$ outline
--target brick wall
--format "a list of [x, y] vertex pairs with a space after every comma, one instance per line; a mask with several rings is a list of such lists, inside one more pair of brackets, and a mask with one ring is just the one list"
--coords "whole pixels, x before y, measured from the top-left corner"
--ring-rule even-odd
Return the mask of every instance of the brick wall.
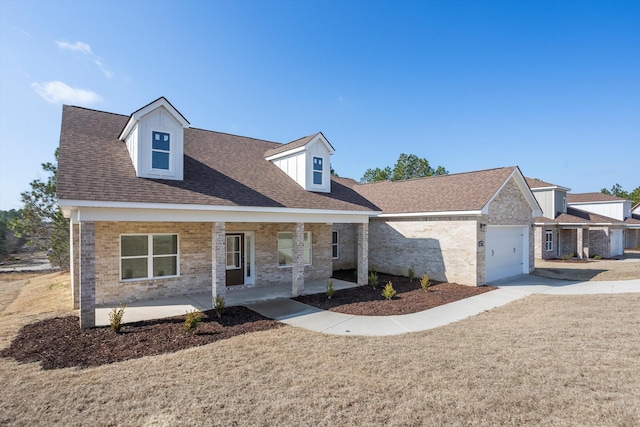
[[357, 264], [357, 260], [356, 247], [357, 241], [356, 224], [333, 224], [333, 230], [339, 232], [339, 258], [333, 260], [333, 270], [350, 269], [356, 268]]
[[[212, 274], [212, 223], [149, 223], [127, 222], [101, 222], [96, 224], [96, 260], [95, 275], [97, 304], [117, 304], [122, 301], [128, 301], [204, 292], [211, 292]], [[179, 242], [179, 277], [120, 282], [120, 234], [177, 233]], [[277, 233], [281, 231], [293, 231], [294, 224], [226, 223], [226, 232], [254, 231], [255, 235], [255, 244], [256, 286], [291, 283], [291, 268], [278, 268], [277, 249]], [[312, 231], [312, 265], [304, 268], [305, 280], [311, 280], [329, 278], [332, 273], [331, 250], [331, 225], [321, 224], [305, 224], [305, 231]]]
[[[532, 272], [534, 268], [535, 244], [535, 236], [534, 229], [530, 226], [533, 224], [532, 209], [512, 177], [494, 199], [489, 206], [488, 215], [482, 217], [480, 221], [485, 222], [489, 225], [521, 225], [526, 226], [528, 235], [529, 257], [529, 272]], [[484, 272], [485, 254], [484, 247], [478, 247], [478, 264], [483, 267], [479, 273], [478, 284], [484, 284], [484, 277], [482, 277]]]
[[625, 232], [625, 248], [628, 249], [633, 249], [640, 245], [640, 229], [626, 229]]
[[381, 219], [372, 219], [369, 224], [369, 269], [377, 271], [406, 276], [409, 267], [413, 268], [418, 278], [426, 272], [433, 280], [454, 282], [471, 285], [476, 285], [476, 223], [475, 217], [439, 217], [437, 218], [412, 218], [387, 220]]
[[596, 255], [603, 257], [609, 257], [611, 252], [610, 250], [609, 231], [609, 227], [590, 227], [588, 232], [589, 242], [590, 256], [592, 257]]

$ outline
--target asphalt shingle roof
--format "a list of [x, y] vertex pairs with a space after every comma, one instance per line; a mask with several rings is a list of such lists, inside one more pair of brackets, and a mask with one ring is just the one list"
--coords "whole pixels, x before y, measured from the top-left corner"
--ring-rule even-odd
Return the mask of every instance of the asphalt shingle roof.
[[487, 204], [517, 167], [506, 167], [480, 171], [428, 177], [403, 181], [391, 181], [363, 184], [352, 183], [353, 188], [360, 194], [382, 209], [384, 214], [420, 212], [442, 212], [480, 210]]
[[567, 196], [567, 201], [570, 203], [593, 202], [621, 201], [625, 201], [626, 199], [602, 193], [598, 192], [592, 192], [590, 193], [569, 193]]
[[137, 177], [125, 143], [117, 138], [130, 116], [121, 115], [65, 105], [63, 111], [60, 143], [57, 194], [60, 199], [74, 200], [211, 205], [220, 206], [262, 207], [359, 211], [377, 210], [376, 206], [349, 187], [334, 180], [331, 193], [316, 193], [306, 191], [276, 166], [265, 159], [265, 152], [282, 147], [281, 144], [250, 138], [192, 128], [184, 129], [184, 181], [141, 178]]

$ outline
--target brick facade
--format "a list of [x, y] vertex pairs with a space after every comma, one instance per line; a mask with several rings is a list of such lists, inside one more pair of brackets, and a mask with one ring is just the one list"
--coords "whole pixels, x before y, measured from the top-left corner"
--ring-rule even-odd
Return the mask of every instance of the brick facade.
[[[214, 282], [212, 265], [215, 260], [212, 250], [214, 223], [184, 223], [174, 222], [152, 223], [126, 222], [98, 222], [95, 226], [95, 300], [97, 304], [115, 304], [143, 299], [157, 298], [194, 293], [211, 292]], [[178, 234], [179, 250], [179, 276], [155, 279], [124, 281], [120, 281], [120, 234], [141, 234], [172, 233]], [[294, 232], [295, 223], [227, 223], [223, 225], [226, 232], [255, 232], [255, 286], [266, 286], [275, 284], [292, 283], [292, 267], [279, 267], [277, 253], [277, 233], [283, 231]], [[321, 224], [304, 224], [304, 230], [312, 232], [312, 265], [304, 267], [304, 280], [328, 279], [332, 273], [331, 246], [331, 225]], [[218, 282], [225, 276], [218, 276]], [[224, 288], [218, 288], [221, 294]]]
[[475, 217], [417, 217], [415, 218], [389, 219], [372, 219], [369, 225], [369, 268], [375, 271], [406, 276], [410, 267], [414, 269], [417, 278], [426, 273], [434, 280], [476, 285], [477, 272], [476, 257], [476, 233], [477, 223]]
[[501, 190], [492, 201], [486, 215], [474, 216], [457, 216], [372, 219], [369, 225], [369, 266], [371, 270], [407, 276], [408, 268], [412, 267], [418, 277], [426, 272], [433, 280], [454, 282], [467, 285], [478, 286], [485, 284], [485, 247], [478, 243], [485, 238], [485, 232], [480, 231], [479, 223], [491, 225], [512, 225], [523, 226], [528, 237], [529, 271], [533, 271], [534, 247], [534, 235], [530, 228], [533, 223], [531, 207], [512, 178]]
[[628, 228], [630, 229], [625, 230], [625, 237], [624, 235], [625, 247], [627, 249], [640, 249], [640, 229], [634, 229]]
[[333, 224], [333, 230], [338, 232], [338, 237], [339, 257], [332, 260], [333, 264], [333, 270], [349, 269], [353, 269], [357, 268], [357, 255], [356, 251], [357, 247], [357, 237], [356, 224]]

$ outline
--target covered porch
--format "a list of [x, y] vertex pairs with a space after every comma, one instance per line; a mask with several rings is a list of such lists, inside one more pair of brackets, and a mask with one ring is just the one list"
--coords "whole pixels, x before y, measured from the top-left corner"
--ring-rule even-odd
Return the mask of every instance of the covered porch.
[[[127, 323], [164, 318], [183, 315], [189, 311], [195, 310], [204, 311], [212, 309], [212, 297], [209, 291], [179, 296], [136, 301], [128, 304], [125, 310], [123, 321]], [[291, 284], [283, 284], [232, 289], [231, 287], [226, 291], [225, 306], [239, 306], [283, 298], [293, 298]], [[115, 305], [111, 304], [97, 305], [95, 311], [95, 326], [109, 326], [109, 314]], [[326, 292], [327, 280], [313, 280], [305, 283], [304, 289], [301, 295], [317, 294]], [[335, 290], [345, 289], [360, 286], [356, 283], [332, 279]]]

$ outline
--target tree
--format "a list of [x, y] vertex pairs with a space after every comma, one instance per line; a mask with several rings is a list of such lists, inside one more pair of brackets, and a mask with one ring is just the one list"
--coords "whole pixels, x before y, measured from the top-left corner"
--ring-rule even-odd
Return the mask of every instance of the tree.
[[449, 172], [442, 166], [438, 166], [435, 170], [431, 167], [427, 159], [419, 157], [413, 154], [409, 154], [401, 153], [393, 168], [388, 166], [383, 169], [378, 168], [372, 169], [368, 169], [363, 176], [360, 181], [364, 183], [367, 182], [375, 182], [389, 180], [394, 181], [405, 180], [409, 179], [437, 175], [445, 175]]
[[9, 225], [18, 237], [23, 237], [27, 239], [27, 244], [46, 251], [52, 265], [64, 268], [69, 268], [69, 220], [64, 217], [57, 203], [56, 189], [58, 150], [55, 151], [55, 163], [46, 163], [42, 164], [43, 171], [50, 173], [46, 181], [38, 179], [30, 182], [31, 190], [21, 193], [21, 199], [24, 204], [21, 217], [13, 219]]
[[16, 251], [25, 243], [23, 239], [19, 239], [9, 227], [9, 223], [16, 218], [20, 217], [21, 213], [20, 211], [13, 209], [8, 211], [0, 211], [0, 260], [4, 260], [8, 256]]
[[601, 193], [610, 195], [630, 200], [635, 204], [640, 202], [640, 186], [636, 188], [630, 192], [627, 192], [623, 190], [620, 184], [616, 183], [616, 184], [612, 186], [610, 190], [602, 187]]

